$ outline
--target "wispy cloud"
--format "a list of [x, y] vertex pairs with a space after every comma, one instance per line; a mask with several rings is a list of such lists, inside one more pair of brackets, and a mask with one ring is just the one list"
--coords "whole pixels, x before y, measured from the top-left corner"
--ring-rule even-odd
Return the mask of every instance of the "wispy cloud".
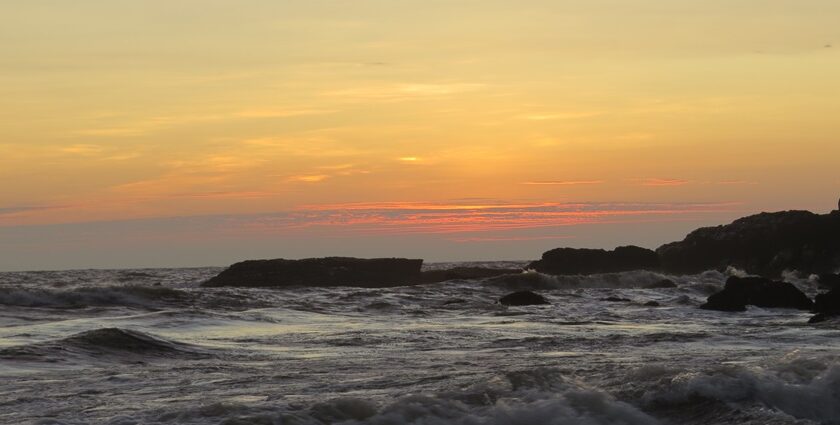
[[577, 181], [573, 180], [569, 181], [559, 180], [548, 180], [546, 181], [529, 181], [521, 183], [527, 185], [538, 185], [561, 186], [590, 185], [602, 184], [604, 182], [601, 180], [579, 180]]
[[470, 83], [405, 83], [385, 85], [360, 87], [328, 91], [323, 93], [324, 96], [355, 101], [378, 101], [391, 102], [427, 98], [437, 98], [483, 90], [488, 86], [484, 84]]
[[690, 183], [690, 180], [675, 179], [651, 178], [648, 178], [640, 180], [641, 185], [646, 186], [658, 187], [663, 186], [680, 186], [685, 185]]
[[573, 239], [576, 237], [572, 235], [548, 235], [544, 236], [520, 236], [498, 237], [493, 237], [471, 236], [451, 238], [447, 240], [460, 243], [493, 242], [505, 242], [522, 241], [545, 240], [556, 240]]
[[90, 144], [76, 144], [60, 148], [60, 151], [66, 153], [82, 155], [93, 155], [101, 153], [104, 149], [102, 146]]
[[592, 111], [588, 112], [575, 112], [553, 113], [544, 113], [526, 114], [518, 116], [517, 118], [532, 121], [564, 120], [569, 120], [586, 118], [598, 116], [604, 114], [601, 112]]
[[499, 201], [490, 203], [431, 203], [409, 202], [360, 203], [303, 206], [295, 210], [241, 221], [237, 231], [254, 231], [265, 234], [274, 233], [287, 234], [310, 234], [322, 232], [333, 235], [340, 234], [368, 235], [385, 234], [466, 234], [462, 238], [498, 237], [479, 233], [545, 228], [586, 224], [648, 221], [655, 218], [659, 220], [690, 215], [715, 213], [731, 211], [736, 204], [722, 203], [690, 204], [577, 203], [508, 203]]
[[228, 121], [237, 121], [253, 119], [287, 118], [334, 113], [338, 111], [332, 109], [302, 108], [256, 107], [247, 109], [201, 114], [178, 114], [157, 116], [124, 121], [116, 125], [111, 124], [98, 127], [79, 130], [76, 134], [86, 136], [98, 136], [121, 137], [138, 136], [182, 126]]
[[331, 177], [327, 174], [311, 174], [309, 175], [301, 175], [289, 176], [286, 181], [293, 182], [312, 183], [316, 183], [321, 182]]

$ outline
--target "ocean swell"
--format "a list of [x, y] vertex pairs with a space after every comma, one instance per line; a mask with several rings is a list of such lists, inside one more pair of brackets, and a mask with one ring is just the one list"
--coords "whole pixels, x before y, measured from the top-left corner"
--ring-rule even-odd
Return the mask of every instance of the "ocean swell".
[[72, 309], [90, 307], [123, 306], [156, 308], [164, 304], [183, 300], [188, 294], [181, 290], [163, 287], [141, 286], [117, 286], [95, 287], [78, 287], [70, 289], [39, 289], [8, 287], [0, 287], [0, 305], [23, 307], [63, 308]]

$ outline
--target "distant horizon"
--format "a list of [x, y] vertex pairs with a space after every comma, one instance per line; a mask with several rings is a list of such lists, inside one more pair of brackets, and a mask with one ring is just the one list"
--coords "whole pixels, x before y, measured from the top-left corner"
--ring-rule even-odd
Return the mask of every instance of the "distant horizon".
[[[214, 263], [200, 263], [198, 259], [195, 263], [167, 264], [151, 264], [129, 263], [110, 265], [103, 263], [94, 263], [76, 266], [72, 265], [36, 268], [20, 268], [8, 267], [15, 260], [25, 263], [22, 256], [15, 257], [15, 252], [10, 244], [0, 244], [0, 272], [40, 272], [86, 270], [121, 270], [199, 268], [223, 268], [240, 261], [282, 258], [291, 259], [314, 258], [339, 256], [344, 257], [373, 258], [410, 258], [423, 259], [425, 264], [456, 262], [525, 262], [539, 259], [542, 253], [550, 249], [562, 247], [599, 249], [611, 250], [619, 246], [634, 245], [654, 250], [665, 243], [682, 240], [689, 232], [699, 228], [727, 224], [739, 218], [764, 212], [773, 212], [799, 210], [822, 214], [830, 213], [833, 209], [818, 211], [791, 208], [774, 211], [762, 211], [735, 213], [734, 217], [717, 222], [694, 225], [694, 220], [662, 222], [652, 220], [647, 222], [594, 223], [578, 224], [566, 227], [593, 226], [609, 226], [613, 228], [628, 226], [642, 226], [640, 234], [645, 234], [646, 228], [670, 224], [677, 229], [688, 229], [678, 236], [659, 242], [644, 243], [637, 241], [626, 241], [622, 243], [613, 243], [591, 244], [581, 243], [579, 238], [575, 236], [539, 237], [521, 240], [500, 238], [481, 241], [487, 243], [492, 242], [495, 250], [504, 250], [503, 244], [509, 249], [522, 252], [519, 247], [523, 242], [540, 241], [539, 245], [521, 257], [481, 257], [477, 256], [457, 258], [395, 253], [391, 254], [364, 254], [364, 250], [354, 253], [351, 248], [345, 246], [335, 252], [321, 251], [317, 247], [308, 247], [302, 250], [310, 254], [294, 254], [295, 247], [272, 248], [268, 246], [261, 246], [256, 250], [233, 246], [218, 254]], [[90, 225], [91, 223], [73, 223], [47, 226], [30, 226], [34, 228], [48, 227], [57, 228]], [[21, 229], [0, 226], [0, 240], [9, 240], [10, 230]], [[92, 223], [99, 225], [108, 224], [115, 225], [126, 224], [123, 220], [108, 223]], [[242, 250], [255, 253], [249, 257], [236, 253]], [[73, 260], [73, 247], [64, 256]], [[188, 254], [182, 251], [176, 258], [188, 258]], [[175, 217], [171, 220], [183, 219], [192, 220], [196, 217]], [[128, 222], [144, 223], [148, 220], [135, 219]], [[56, 232], [48, 232], [42, 236], [55, 237]], [[32, 235], [18, 235], [20, 239], [27, 238], [31, 239]], [[134, 254], [142, 256], [150, 253], [134, 252]], [[285, 252], [285, 255], [276, 255], [271, 252]], [[383, 250], [390, 249], [385, 241]], [[218, 256], [228, 256], [230, 260], [225, 260]], [[531, 229], [543, 232], [544, 228]], [[605, 236], [608, 241], [610, 236], [608, 232]], [[329, 243], [331, 239], [326, 239], [324, 243]], [[392, 235], [388, 238], [396, 238]]]

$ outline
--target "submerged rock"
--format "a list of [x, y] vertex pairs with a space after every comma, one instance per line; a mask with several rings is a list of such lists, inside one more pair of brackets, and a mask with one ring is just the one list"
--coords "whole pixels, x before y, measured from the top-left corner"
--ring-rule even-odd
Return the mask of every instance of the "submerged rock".
[[540, 295], [530, 291], [519, 291], [507, 295], [498, 300], [498, 303], [507, 306], [516, 306], [541, 305], [550, 304], [547, 299]]
[[632, 300], [630, 299], [613, 296], [609, 296], [611, 297], [602, 298], [601, 301], [612, 302], [632, 302]]
[[637, 270], [654, 270], [659, 268], [659, 258], [655, 252], [647, 249], [635, 246], [623, 246], [610, 251], [594, 249], [558, 248], [543, 253], [542, 258], [529, 264], [528, 268], [544, 273], [558, 275], [581, 274], [610, 273]]
[[747, 304], [765, 308], [789, 308], [809, 310], [813, 307], [813, 302], [802, 292], [792, 284], [787, 282], [774, 281], [759, 277], [730, 277], [727, 281], [723, 290], [708, 297], [707, 302], [699, 307], [703, 309], [723, 311], [745, 311]]
[[335, 286], [386, 287], [414, 284], [420, 280], [422, 259], [384, 258], [364, 259], [345, 257], [328, 257], [297, 260], [278, 259], [270, 260], [253, 260], [236, 263], [201, 285], [207, 287], [233, 286], [240, 287], [278, 287], [301, 286]]
[[749, 273], [770, 277], [779, 277], [784, 270], [797, 270], [804, 273], [828, 273], [840, 267], [840, 212], [821, 215], [805, 211], [785, 211], [770, 213], [763, 213], [742, 218], [727, 225], [697, 229], [686, 236], [683, 241], [666, 244], [656, 249], [665, 271], [676, 273], [697, 273], [711, 269], [723, 270], [729, 266], [737, 267]]
[[649, 301], [645, 303], [642, 305], [649, 307], [661, 307], [661, 305], [659, 302], [655, 301]]

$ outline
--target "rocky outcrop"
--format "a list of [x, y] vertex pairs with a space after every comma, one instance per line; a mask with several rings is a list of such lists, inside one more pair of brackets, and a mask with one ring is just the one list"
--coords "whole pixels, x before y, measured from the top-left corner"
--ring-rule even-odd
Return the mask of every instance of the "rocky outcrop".
[[441, 282], [451, 280], [481, 279], [498, 276], [521, 273], [523, 269], [499, 269], [479, 267], [455, 267], [450, 269], [421, 271], [423, 260], [394, 258], [365, 259], [346, 257], [328, 257], [297, 260], [276, 259], [272, 260], [253, 260], [236, 263], [202, 285], [206, 287], [232, 286], [237, 287], [275, 287], [308, 286], [329, 287], [333, 286], [378, 287], [402, 286]]
[[542, 296], [530, 291], [519, 291], [507, 295], [498, 300], [498, 303], [507, 306], [517, 306], [540, 305], [551, 304]]
[[830, 289], [840, 289], [840, 274], [823, 274], [818, 276], [818, 282], [820, 287]]
[[840, 317], [840, 288], [838, 288], [816, 296], [814, 306], [814, 312], [818, 313], [810, 319], [808, 323], [816, 323], [828, 320], [828, 319]]
[[840, 212], [836, 211], [829, 214], [821, 215], [805, 211], [784, 211], [786, 212], [763, 213], [738, 219], [731, 224], [697, 229], [689, 234], [683, 241], [666, 244], [657, 249], [663, 269], [673, 273], [697, 273], [711, 269], [723, 270], [730, 265], [753, 274], [777, 278], [784, 270], [797, 270], [804, 273], [829, 273], [840, 267]]
[[765, 308], [788, 308], [808, 310], [812, 309], [814, 304], [805, 294], [790, 283], [775, 281], [759, 277], [730, 277], [727, 281], [723, 290], [708, 297], [707, 302], [699, 307], [703, 309], [723, 311], [745, 311], [747, 304]]
[[278, 259], [270, 260], [253, 260], [236, 263], [202, 285], [208, 287], [232, 286], [241, 287], [279, 287], [302, 286], [346, 286], [369, 287], [388, 287], [412, 284], [420, 281], [423, 259], [386, 258], [366, 259], [343, 257], [328, 257], [297, 260]]
[[655, 252], [647, 249], [635, 246], [623, 246], [611, 251], [596, 249], [557, 248], [543, 253], [542, 258], [529, 264], [527, 268], [548, 274], [559, 275], [609, 273], [636, 270], [654, 270], [659, 268], [659, 258]]

